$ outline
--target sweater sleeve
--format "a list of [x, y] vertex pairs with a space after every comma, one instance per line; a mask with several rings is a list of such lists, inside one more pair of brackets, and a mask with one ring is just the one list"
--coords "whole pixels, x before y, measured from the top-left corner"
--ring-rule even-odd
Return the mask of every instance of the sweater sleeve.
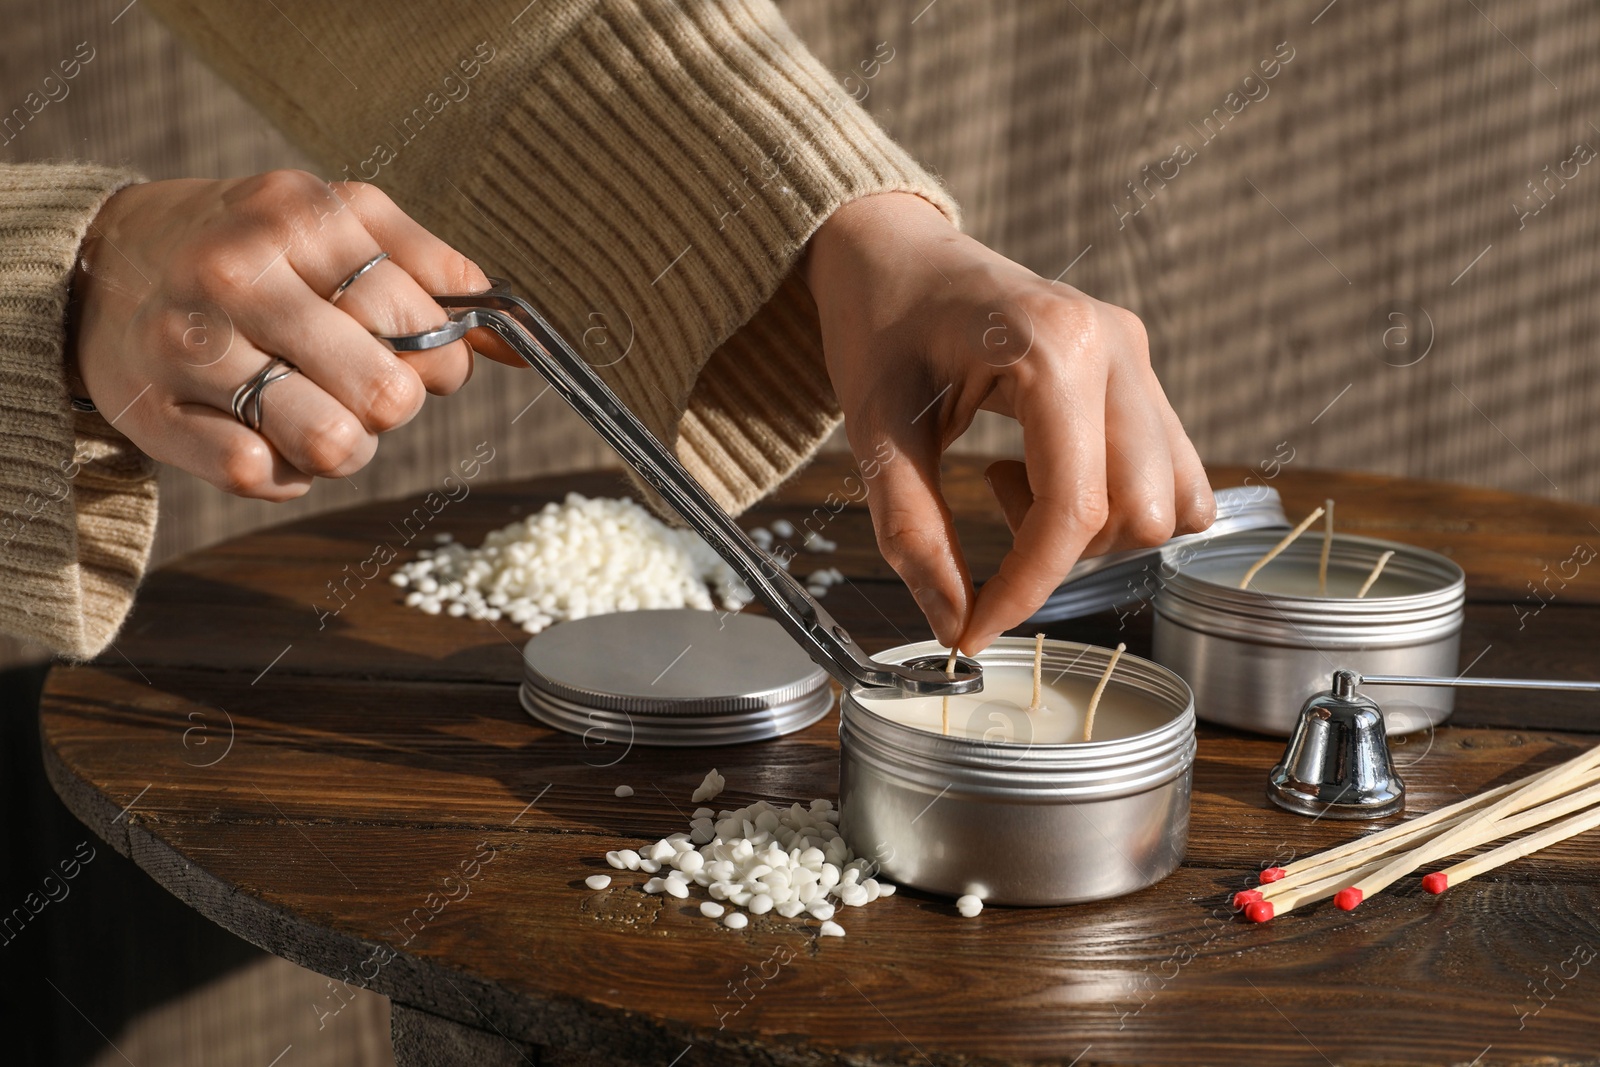
[[158, 14], [326, 168], [325, 178], [375, 181], [412, 215], [494, 274], [508, 277], [575, 343], [603, 327], [614, 343], [596, 366], [619, 396], [730, 510], [740, 510], [782, 481], [813, 453], [840, 418], [822, 359], [816, 310], [794, 269], [811, 234], [840, 204], [890, 190], [921, 194], [956, 220], [956, 207], [939, 184], [875, 125], [796, 38], [769, 0], [493, 0], [443, 8], [434, 0], [392, 0], [378, 8], [348, 0], [286, 0], [240, 4], [153, 0]]
[[0, 165], [0, 559], [0, 632], [34, 641], [73, 658], [93, 657], [111, 641], [128, 609], [147, 560], [156, 522], [155, 466], [97, 414], [75, 413], [70, 407], [63, 371], [64, 313], [79, 246], [102, 203], [115, 190], [137, 179], [126, 171], [84, 165]]

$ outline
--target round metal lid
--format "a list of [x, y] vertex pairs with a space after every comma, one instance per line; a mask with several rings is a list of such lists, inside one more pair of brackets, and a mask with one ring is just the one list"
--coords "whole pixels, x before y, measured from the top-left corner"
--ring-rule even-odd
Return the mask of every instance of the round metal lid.
[[533, 637], [524, 648], [526, 687], [567, 704], [630, 715], [703, 717], [710, 715], [784, 709], [828, 687], [827, 672], [811, 661], [776, 621], [761, 616], [688, 609], [662, 609], [600, 615], [558, 624]]

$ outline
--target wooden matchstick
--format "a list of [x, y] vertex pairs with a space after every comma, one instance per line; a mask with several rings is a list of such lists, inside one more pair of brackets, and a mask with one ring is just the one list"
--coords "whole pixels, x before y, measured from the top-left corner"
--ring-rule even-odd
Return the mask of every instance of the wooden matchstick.
[[1353, 910], [1367, 898], [1420, 867], [1461, 850], [1460, 842], [1470, 840], [1487, 825], [1501, 820], [1509, 814], [1532, 807], [1567, 791], [1573, 783], [1600, 764], [1600, 744], [1576, 758], [1549, 770], [1528, 784], [1475, 813], [1451, 829], [1419, 847], [1394, 858], [1374, 874], [1360, 878], [1335, 895], [1335, 904], [1343, 910]]
[[1124, 643], [1119, 643], [1113, 652], [1104, 671], [1092, 693], [1086, 712], [1083, 740], [1087, 742], [1092, 740], [1092, 732], [1095, 714], [1099, 702], [1115, 667], [1126, 647]]
[[[942, 735], [949, 735], [949, 701], [951, 697], [947, 694], [942, 697], [941, 714]], [[945, 669], [946, 676], [950, 678], [954, 678], [954, 669], [957, 657], [957, 649], [952, 645]]]
[[1031, 712], [1046, 710], [1042, 702], [1042, 659], [1045, 633], [1037, 633], [1034, 653], [1032, 683], [1032, 698], [1027, 710]]
[[1364, 598], [1378, 578], [1391, 558], [1396, 554], [1391, 550], [1382, 554], [1356, 594], [1356, 599]]
[[[1336, 895], [1351, 882], [1373, 877], [1391, 860], [1390, 856], [1369, 858], [1356, 869], [1333, 871], [1326, 867], [1313, 873], [1311, 882], [1280, 888], [1280, 884], [1273, 884], [1253, 893], [1235, 895], [1235, 904], [1243, 906], [1247, 918], [1259, 922], [1284, 914], [1304, 904]], [[1451, 855], [1517, 834], [1579, 810], [1600, 804], [1600, 783], [1563, 795], [1503, 819], [1484, 824], [1477, 833], [1460, 840]], [[1270, 908], [1251, 908], [1260, 903], [1270, 904]], [[1588, 781], [1600, 776], [1600, 772], [1591, 772]]]
[[1316, 520], [1324, 514], [1324, 508], [1319, 506], [1297, 526], [1248, 569], [1239, 584], [1238, 589], [1246, 589], [1259, 571], [1281, 553], [1312, 525]]
[[1422, 881], [1424, 889], [1437, 895], [1453, 885], [1458, 885], [1478, 875], [1600, 825], [1600, 807], [1557, 823], [1543, 830], [1456, 864], [1444, 870], [1426, 875]]
[[1373, 855], [1392, 853], [1397, 849], [1442, 832], [1475, 810], [1511, 793], [1536, 778], [1536, 774], [1468, 798], [1378, 832], [1362, 836], [1340, 846], [1317, 853], [1281, 867], [1275, 866], [1263, 869], [1259, 878], [1263, 885], [1302, 883], [1323, 876], [1323, 868], [1346, 869]]
[[1318, 584], [1319, 596], [1327, 596], [1327, 572], [1333, 536], [1334, 518], [1334, 500], [1330, 498], [1325, 500], [1325, 525], [1323, 542], [1319, 561]]

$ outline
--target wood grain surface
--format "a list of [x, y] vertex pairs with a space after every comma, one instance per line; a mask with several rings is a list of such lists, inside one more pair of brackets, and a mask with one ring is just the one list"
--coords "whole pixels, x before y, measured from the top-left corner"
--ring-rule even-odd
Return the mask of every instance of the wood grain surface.
[[[765, 915], [737, 934], [700, 917], [689, 903], [642, 894], [642, 875], [609, 871], [602, 855], [686, 828], [689, 795], [711, 765], [729, 780], [720, 804], [837, 795], [837, 715], [778, 742], [695, 751], [595, 746], [535, 724], [517, 706], [520, 631], [405, 609], [394, 586], [371, 583], [322, 631], [312, 605], [345, 564], [364, 558], [413, 502], [395, 500], [259, 532], [176, 561], [151, 578], [118, 648], [99, 663], [56, 670], [42, 712], [46, 763], [58, 790], [82, 819], [184, 901], [273, 953], [395, 998], [397, 1049], [414, 1062], [450, 1062], [442, 1048], [503, 1048], [510, 1060], [670, 1064], [1179, 1064], [1592, 1063], [1600, 979], [1572, 964], [1574, 950], [1600, 942], [1600, 841], [1582, 836], [1433, 899], [1408, 882], [1348, 915], [1321, 904], [1261, 927], [1235, 921], [1225, 901], [1258, 867], [1344, 841], [1356, 828], [1292, 816], [1267, 804], [1262, 787], [1282, 741], [1202, 727], [1188, 857], [1177, 873], [1146, 891], [1100, 904], [1044, 909], [989, 908], [976, 920], [959, 919], [950, 903], [909, 890], [844, 916], [847, 938], [818, 940], [814, 928]], [[1275, 481], [1292, 515], [1335, 495], [1343, 528], [1448, 550], [1469, 572], [1467, 657], [1489, 644], [1478, 671], [1591, 677], [1600, 622], [1600, 579], [1588, 567], [1519, 632], [1512, 608], [1529, 577], [1595, 539], [1596, 509], [1455, 486], [1364, 475], [1285, 471]], [[1463, 702], [1452, 725], [1395, 742], [1415, 813], [1574, 755], [1599, 720], [1595, 708], [1510, 692]], [[851, 507], [826, 531], [841, 547], [826, 560], [851, 578], [828, 594], [828, 607], [871, 649], [925, 636], [925, 625], [876, 553], [865, 512]], [[604, 473], [479, 488], [437, 525], [468, 542], [567, 491], [619, 493], [618, 476]], [[972, 460], [955, 460], [946, 481], [977, 576], [993, 573], [1006, 538]], [[800, 521], [848, 472], [839, 461], [820, 460], [747, 522]], [[1047, 627], [1053, 636], [1148, 646], [1148, 631], [1105, 616]], [[617, 875], [610, 889], [593, 893], [582, 878], [600, 871]], [[1217, 469], [1215, 484], [1237, 484], [1246, 471]], [[430, 1042], [426, 1022], [461, 1032]], [[338, 1008], [336, 981], [318, 1012]]]

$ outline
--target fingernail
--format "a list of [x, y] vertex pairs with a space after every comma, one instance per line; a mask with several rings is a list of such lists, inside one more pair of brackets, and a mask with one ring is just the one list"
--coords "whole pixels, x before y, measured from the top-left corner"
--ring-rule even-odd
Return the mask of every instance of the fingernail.
[[961, 622], [953, 604], [943, 592], [935, 587], [926, 586], [913, 589], [913, 597], [927, 618], [935, 634], [941, 642], [949, 646], [951, 642], [959, 636], [958, 632]]

